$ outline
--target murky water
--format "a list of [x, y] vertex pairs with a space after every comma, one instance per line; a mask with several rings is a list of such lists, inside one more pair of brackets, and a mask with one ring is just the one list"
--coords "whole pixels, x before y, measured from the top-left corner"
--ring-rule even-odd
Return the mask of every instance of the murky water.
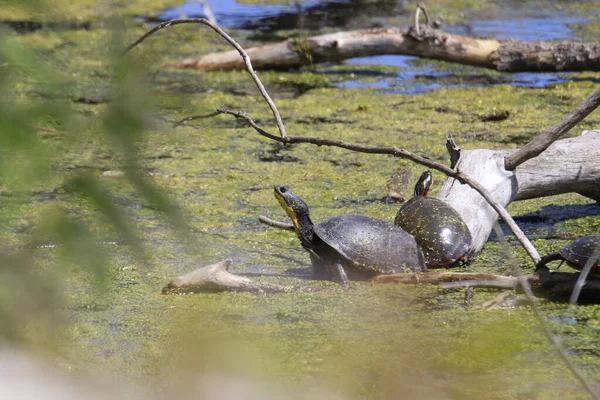
[[[290, 4], [240, 4], [233, 0], [223, 0], [211, 1], [206, 1], [219, 25], [226, 28], [240, 27], [247, 22], [256, 19], [262, 19], [286, 13], [297, 13], [299, 9], [314, 6], [319, 3], [316, 1], [308, 1], [298, 5]], [[177, 7], [166, 10], [155, 19], [165, 21], [177, 18], [197, 18], [206, 17], [201, 4], [199, 1], [190, 0]]]
[[[345, 63], [358, 66], [356, 73], [357, 78], [366, 73], [369, 65], [380, 65], [397, 67], [398, 71], [393, 74], [387, 74], [380, 79], [364, 81], [355, 78], [335, 83], [338, 88], [374, 88], [379, 93], [410, 94], [419, 94], [440, 88], [463, 87], [473, 87], [506, 84], [518, 87], [541, 88], [569, 80], [570, 73], [491, 73], [487, 70], [478, 68], [457, 68], [452, 63], [434, 62], [415, 62], [418, 57], [397, 55], [382, 55], [376, 56], [348, 59]], [[573, 25], [585, 22], [583, 17], [557, 13], [531, 12], [524, 17], [519, 14], [512, 15], [509, 13], [500, 19], [473, 19], [469, 25], [443, 26], [444, 29], [450, 32], [478, 37], [505, 38], [525, 41], [548, 40], [564, 40], [573, 38]], [[309, 9], [317, 7], [318, 2], [311, 1], [294, 4], [264, 4], [254, 5], [240, 4], [233, 0], [207, 1], [220, 25], [230, 28], [244, 28], [255, 29], [266, 26], [264, 22], [274, 18], [280, 18], [279, 25], [275, 28], [269, 25], [271, 33], [276, 29], [296, 29], [297, 20], [290, 20], [287, 27], [282, 16], [288, 15], [304, 15]], [[182, 5], [165, 11], [156, 19], [165, 20], [182, 17], [204, 17], [200, 3], [196, 1], [188, 1]], [[350, 2], [339, 1], [334, 3], [342, 5]]]
[[[550, 348], [528, 306], [485, 312], [465, 310], [463, 289], [443, 290], [431, 285], [402, 286], [353, 283], [348, 291], [331, 282], [310, 281], [310, 258], [294, 234], [260, 226], [257, 214], [286, 219], [272, 193], [273, 184], [289, 184], [309, 203], [315, 223], [340, 214], [360, 214], [390, 220], [400, 206], [374, 201], [389, 192], [390, 175], [396, 170], [418, 176], [419, 167], [405, 161], [321, 147], [289, 146], [283, 152], [226, 115], [173, 129], [171, 121], [218, 107], [247, 110], [261, 126], [270, 126], [271, 116], [259, 97], [226, 90], [245, 86], [249, 80], [244, 72], [201, 73], [164, 68], [183, 54], [213, 49], [215, 38], [190, 29], [166, 29], [131, 54], [132, 63], [139, 54], [152, 72], [141, 86], [131, 86], [122, 95], [151, 97], [154, 105], [141, 111], [148, 126], [135, 144], [139, 151], [140, 173], [165, 190], [185, 214], [188, 227], [183, 233], [170, 228], [168, 222], [124, 175], [103, 175], [102, 171], [123, 169], [119, 150], [107, 149], [103, 128], [112, 130], [131, 123], [130, 119], [117, 120], [107, 109], [124, 111], [112, 96], [108, 104], [74, 100], [73, 106], [82, 140], [75, 148], [64, 136], [38, 137], [44, 152], [55, 154], [49, 179], [43, 174], [34, 193], [29, 185], [13, 193], [2, 188], [3, 241], [10, 250], [27, 241], [43, 215], [55, 212], [51, 205], [68, 211], [69, 217], [89, 227], [108, 260], [103, 294], [93, 289], [87, 270], [60, 260], [61, 245], [49, 238], [35, 252], [36, 269], [23, 280], [29, 285], [20, 289], [10, 278], [1, 282], [16, 293], [14, 315], [24, 322], [26, 338], [43, 334], [47, 317], [47, 336], [61, 340], [62, 364], [76, 371], [98, 365], [118, 374], [116, 381], [129, 380], [154, 388], [169, 398], [184, 398], [185, 385], [178, 396], [161, 386], [164, 380], [200, 385], [189, 373], [203, 374], [220, 371], [267, 381], [270, 388], [286, 385], [285, 393], [296, 394], [321, 385], [348, 398], [583, 398], [583, 392]], [[273, 86], [282, 80], [299, 77], [310, 83], [330, 71], [332, 76], [356, 74], [346, 87], [368, 78], [390, 96], [379, 96], [371, 90], [339, 90], [323, 85], [295, 97], [274, 96], [290, 133], [334, 138], [360, 143], [401, 144], [409, 150], [440, 161], [447, 159], [443, 143], [447, 134], [487, 129], [485, 134], [460, 137], [464, 145], [500, 148], [518, 144], [550, 119], [571, 109], [573, 102], [589, 93], [591, 83], [578, 81], [551, 91], [513, 90], [493, 86], [502, 76], [487, 71], [396, 56], [382, 56], [348, 62], [342, 73], [327, 65], [315, 73], [265, 71], [260, 76]], [[80, 91], [107, 89], [112, 75], [103, 46], [90, 46], [90, 42], [110, 43], [112, 33], [100, 22], [85, 30], [31, 32], [18, 38], [29, 45], [43, 44], [43, 56], [54, 61], [48, 68], [59, 66], [66, 76], [63, 85], [71, 98], [80, 99]], [[318, 288], [315, 292], [263, 296], [245, 293], [209, 293], [193, 296], [163, 296], [160, 289], [174, 277], [226, 258], [233, 259], [232, 271], [260, 281]], [[574, 194], [519, 207], [514, 215], [524, 214], [519, 221], [534, 238], [544, 239], [546, 223], [551, 225], [550, 235], [579, 234], [598, 227], [598, 208]], [[64, 189], [64, 183], [80, 173], [101, 176], [99, 185], [110, 193], [108, 200], [122, 211], [146, 251], [143, 258], [136, 253], [89, 201]], [[557, 330], [575, 334], [563, 337], [569, 350], [593, 377], [597, 377], [600, 309], [580, 307], [571, 326], [557, 319]], [[237, 26], [274, 9], [272, 17], [297, 10], [292, 6], [242, 6], [230, 1], [207, 0], [224, 25]], [[65, 298], [60, 304], [67, 332], [63, 335], [53, 329], [60, 320], [33, 303], [37, 315], [28, 314], [28, 298], [40, 297], [50, 309], [44, 285], [55, 280]], [[471, 265], [473, 271], [508, 273], [511, 267], [503, 250], [493, 240]], [[448, 85], [483, 86], [487, 89], [461, 90], [452, 105], [460, 114], [445, 112], [436, 93], [410, 98], [392, 93], [418, 93]], [[16, 91], [29, 103], [39, 104], [40, 84], [17, 82], [3, 91], [11, 102]], [[477, 117], [499, 103], [512, 113], [508, 121], [484, 123]], [[497, 292], [477, 289], [474, 305], [496, 297]], [[183, 87], [197, 86], [203, 90], [164, 90], [163, 80], [167, 80]], [[135, 21], [127, 20], [130, 40], [143, 30]], [[549, 316], [563, 316], [561, 305], [544, 304]], [[22, 113], [27, 124], [48, 125], [48, 119], [30, 121], [30, 113]], [[406, 195], [411, 192], [406, 183], [396, 182], [397, 189]], [[383, 70], [371, 67], [371, 63], [394, 66]], [[258, 11], [233, 13], [227, 7]], [[544, 240], [547, 250], [560, 243]], [[544, 75], [531, 74], [538, 85]], [[68, 91], [84, 82], [87, 88]], [[141, 67], [131, 74], [144, 75]], [[10, 204], [21, 202], [9, 213]]]

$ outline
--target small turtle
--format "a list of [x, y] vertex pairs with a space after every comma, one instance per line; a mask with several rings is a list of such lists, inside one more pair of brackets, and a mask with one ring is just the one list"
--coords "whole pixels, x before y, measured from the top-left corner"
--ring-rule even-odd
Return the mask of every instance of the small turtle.
[[415, 240], [402, 229], [387, 222], [359, 215], [344, 215], [331, 218], [320, 224], [316, 225], [310, 220], [308, 205], [285, 186], [274, 186], [274, 193], [279, 202], [293, 222], [295, 231], [305, 249], [309, 251], [315, 279], [336, 280], [346, 285], [349, 281], [347, 273], [354, 279], [367, 279], [376, 275], [384, 274], [426, 271], [423, 256]]
[[[600, 235], [588, 235], [580, 238], [572, 242], [555, 253], [549, 254], [541, 258], [541, 259], [536, 266], [536, 272], [540, 270], [547, 269], [547, 264], [550, 262], [560, 260], [567, 263], [570, 267], [578, 270], [582, 270], [586, 264], [600, 246]], [[600, 260], [596, 258], [592, 266], [591, 272], [595, 273], [600, 271]]]
[[404, 204], [397, 213], [394, 223], [415, 237], [423, 253], [428, 267], [431, 268], [452, 267], [468, 259], [468, 250], [472, 240], [471, 233], [459, 214], [449, 205], [440, 199], [427, 197], [432, 181], [432, 175], [430, 171], [425, 171], [415, 185], [414, 197]]

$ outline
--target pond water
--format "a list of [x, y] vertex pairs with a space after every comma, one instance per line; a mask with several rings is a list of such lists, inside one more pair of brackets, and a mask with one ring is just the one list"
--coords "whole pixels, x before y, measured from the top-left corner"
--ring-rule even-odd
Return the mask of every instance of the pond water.
[[[259, 214], [286, 221], [287, 217], [273, 196], [273, 184], [287, 184], [309, 204], [315, 223], [340, 214], [358, 214], [391, 221], [400, 205], [380, 201], [392, 188], [407, 197], [423, 168], [408, 161], [332, 148], [270, 143], [233, 118], [221, 116], [173, 128], [172, 122], [221, 107], [245, 111], [269, 131], [274, 131], [271, 113], [259, 97], [244, 89], [253, 85], [245, 72], [203, 72], [166, 68], [180, 57], [227, 47], [219, 39], [189, 26], [162, 30], [130, 54], [125, 63], [113, 66], [105, 51], [116, 37], [103, 19], [86, 29], [44, 30], [16, 35], [17, 43], [42, 54], [36, 64], [12, 51], [9, 64], [0, 63], [0, 75], [13, 63], [20, 67], [0, 83], [7, 100], [0, 102], [3, 141], [1, 237], [7, 254], [23, 249], [23, 259], [3, 259], [1, 286], [0, 330], [17, 321], [16, 342], [51, 351], [52, 361], [75, 375], [98, 367], [116, 375], [113, 383], [132, 382], [150, 388], [160, 398], [190, 398], [200, 378], [221, 373], [230, 377], [212, 397], [220, 398], [232, 384], [245, 390], [244, 379], [263, 383], [269, 392], [282, 389], [286, 398], [385, 399], [408, 398], [443, 399], [583, 398], [586, 394], [548, 344], [537, 319], [528, 305], [489, 311], [468, 310], [463, 289], [444, 290], [432, 285], [400, 286], [353, 282], [349, 290], [332, 283], [310, 280], [310, 257], [293, 233], [265, 227], [256, 220]], [[578, 80], [543, 91], [497, 84], [502, 75], [476, 69], [462, 70], [449, 64], [382, 55], [348, 63], [312, 71], [266, 71], [259, 73], [269, 89], [294, 79], [310, 88], [298, 96], [273, 96], [290, 134], [334, 138], [356, 143], [395, 145], [437, 161], [446, 162], [445, 137], [454, 133], [464, 148], [508, 148], [521, 145], [551, 120], [566, 113], [593, 88], [591, 81]], [[541, 251], [554, 251], [575, 235], [588, 234], [600, 228], [600, 209], [576, 193], [510, 205]], [[263, 282], [315, 288], [315, 292], [260, 295], [245, 293], [207, 293], [191, 296], [164, 296], [160, 291], [172, 278], [224, 259], [233, 259], [231, 271]], [[600, 377], [600, 307], [578, 306], [571, 319], [564, 319], [565, 304], [542, 300], [542, 305], [576, 361], [592, 380]], [[230, 1], [209, 1], [217, 17], [233, 28], [273, 9], [272, 17], [296, 10], [289, 6], [243, 6]], [[509, 251], [492, 240], [469, 267], [471, 271], [510, 274]], [[156, 210], [162, 199], [148, 191], [154, 185], [184, 214], [185, 228]], [[349, 75], [348, 70], [357, 77], [339, 85], [357, 85], [358, 90], [342, 90], [320, 82], [323, 74]], [[511, 113], [508, 120], [486, 123], [479, 118], [500, 104]], [[128, 42], [146, 30], [130, 17], [123, 22]], [[44, 233], [49, 220], [59, 222], [67, 241]], [[496, 290], [476, 289], [474, 305], [496, 298]], [[531, 262], [518, 246], [511, 247], [521, 266], [532, 272]], [[90, 272], [99, 253], [105, 257], [102, 280]], [[430, 90], [456, 84], [451, 101]], [[21, 77], [41, 66], [61, 78], [43, 74]], [[92, 102], [81, 96], [98, 92], [112, 94]], [[136, 160], [134, 174], [117, 173], [131, 166], [132, 152]], [[593, 114], [582, 129], [590, 129], [600, 122]], [[29, 164], [20, 155], [36, 145]], [[40, 226], [44, 241], [32, 242]], [[435, 190], [440, 189], [441, 174], [435, 174]], [[533, 75], [531, 87], [547, 75]], [[372, 80], [364, 91], [357, 81]], [[128, 226], [132, 236], [114, 226]], [[17, 128], [18, 122], [37, 131]], [[183, 12], [177, 7], [169, 19]]]
[[[234, 28], [242, 26], [247, 22], [256, 19], [262, 19], [287, 13], [297, 13], [300, 7], [305, 8], [317, 5], [319, 1], [313, 1], [303, 2], [297, 6], [293, 4], [241, 4], [234, 0], [220, 0], [214, 1], [208, 0], [206, 1], [219, 25], [226, 28]], [[182, 5], [163, 11], [156, 19], [162, 21], [166, 21], [172, 19], [185, 17], [190, 18], [197, 18], [206, 17], [203, 11], [201, 1], [187, 1]]]
[[[334, 83], [339, 88], [374, 88], [380, 93], [410, 94], [414, 95], [441, 88], [466, 87], [506, 84], [518, 87], [541, 88], [554, 84], [566, 82], [572, 74], [568, 73], [492, 73], [486, 69], [458, 67], [450, 63], [436, 62], [424, 62], [417, 57], [397, 55], [382, 55], [344, 60], [346, 64], [360, 66], [355, 76], [367, 73], [365, 69], [370, 65], [398, 67], [398, 72], [386, 74], [379, 79], [370, 79], [366, 81], [357, 79], [344, 80]], [[562, 13], [530, 12], [525, 15], [508, 12], [499, 19], [472, 19], [468, 25], [442, 26], [449, 32], [478, 37], [507, 38], [524, 41], [549, 40], [564, 40], [573, 38], [573, 25], [584, 23], [586, 18]], [[303, 14], [309, 9], [319, 7], [319, 2], [310, 1], [293, 4], [239, 4], [234, 0], [214, 1], [206, 0], [220, 25], [231, 28], [261, 29], [269, 19], [280, 18], [279, 24], [274, 28], [267, 24], [272, 35], [275, 29], [293, 29], [297, 27], [297, 20], [284, 20], [282, 16]], [[165, 11], [156, 18], [161, 21], [183, 17], [204, 17], [201, 4], [197, 1], [188, 1], [182, 5]], [[341, 6], [350, 6], [350, 1], [331, 2]], [[377, 13], [370, 10], [369, 15], [377, 18]], [[335, 11], [344, 14], [344, 8]]]

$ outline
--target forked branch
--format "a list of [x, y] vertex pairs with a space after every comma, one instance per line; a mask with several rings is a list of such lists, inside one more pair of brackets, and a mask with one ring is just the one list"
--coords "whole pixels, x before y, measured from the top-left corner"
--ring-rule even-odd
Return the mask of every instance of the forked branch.
[[244, 61], [246, 69], [251, 76], [263, 97], [269, 106], [273, 114], [283, 142], [288, 138], [283, 123], [282, 119], [273, 101], [267, 92], [254, 70], [249, 56], [243, 48], [232, 38], [218, 26], [203, 18], [191, 18], [189, 19], [177, 19], [165, 22], [158, 25], [151, 29], [127, 47], [122, 53], [125, 54], [138, 45], [151, 35], [164, 28], [181, 24], [200, 24], [208, 26], [222, 37], [232, 46], [237, 50], [242, 57]]
[[246, 68], [256, 84], [261, 94], [269, 105], [275, 117], [281, 136], [279, 137], [271, 134], [261, 128], [249, 117], [243, 113], [219, 109], [215, 112], [207, 115], [187, 118], [177, 123], [176, 126], [193, 119], [204, 118], [224, 114], [228, 114], [243, 119], [261, 135], [270, 139], [285, 143], [308, 143], [320, 146], [329, 146], [338, 147], [354, 151], [373, 154], [385, 154], [408, 159], [420, 164], [439, 171], [468, 185], [482, 195], [506, 223], [535, 263], [540, 260], [539, 253], [514, 221], [504, 207], [494, 200], [487, 190], [470, 177], [444, 165], [414, 154], [395, 146], [372, 146], [350, 143], [343, 141], [309, 137], [288, 137], [285, 131], [281, 117], [277, 109], [254, 70], [249, 57], [245, 50], [232, 38], [224, 32], [221, 28], [202, 18], [195, 18], [191, 19], [178, 19], [165, 22], [154, 27], [132, 43], [124, 50], [124, 54], [142, 42], [157, 31], [170, 26], [193, 23], [206, 25], [210, 27], [221, 36], [237, 50], [244, 60]]

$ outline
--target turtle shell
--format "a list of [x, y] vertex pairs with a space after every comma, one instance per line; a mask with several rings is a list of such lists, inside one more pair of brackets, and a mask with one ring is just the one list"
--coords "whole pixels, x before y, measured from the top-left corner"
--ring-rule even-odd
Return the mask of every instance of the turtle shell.
[[[423, 256], [414, 238], [402, 229], [387, 222], [363, 216], [353, 215], [342, 215], [328, 220], [314, 227], [317, 237], [333, 250], [333, 254], [341, 256], [345, 267], [349, 267], [365, 275], [370, 275], [426, 271]], [[318, 247], [314, 250], [322, 257], [330, 257], [324, 249]]]
[[[592, 235], [579, 238], [568, 245], [560, 249], [559, 253], [573, 268], [581, 270], [583, 268], [595, 251], [600, 245], [600, 235]], [[595, 272], [600, 268], [600, 260], [596, 259], [591, 270]]]
[[419, 196], [415, 196], [401, 207], [395, 219], [395, 224], [414, 236], [422, 251], [428, 268], [437, 268], [450, 266], [460, 259], [464, 258], [468, 251], [472, 238], [469, 230], [459, 214], [450, 206], [441, 200], [434, 198]]

